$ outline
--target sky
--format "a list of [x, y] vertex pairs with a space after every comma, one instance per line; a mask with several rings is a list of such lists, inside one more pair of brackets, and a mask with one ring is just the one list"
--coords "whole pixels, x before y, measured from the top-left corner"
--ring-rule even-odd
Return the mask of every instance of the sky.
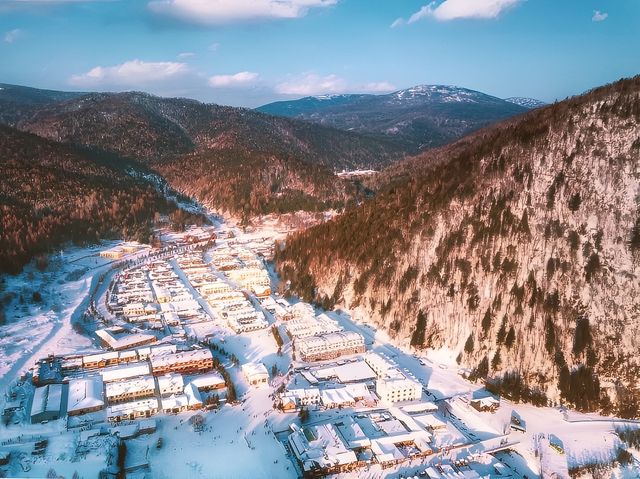
[[164, 96], [179, 96], [228, 105], [254, 107], [273, 101], [313, 95], [347, 93], [384, 93], [421, 84], [441, 84], [461, 86], [500, 97], [523, 96], [551, 102], [618, 79], [640, 74], [640, 0], [185, 0], [0, 0], [0, 82], [60, 90], [87, 91], [117, 91], [140, 90]]

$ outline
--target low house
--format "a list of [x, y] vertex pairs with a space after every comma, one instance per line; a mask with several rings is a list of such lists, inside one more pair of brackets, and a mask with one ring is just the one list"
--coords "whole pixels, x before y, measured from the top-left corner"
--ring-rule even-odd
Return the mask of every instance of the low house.
[[113, 328], [106, 328], [95, 331], [95, 333], [103, 346], [114, 351], [118, 351], [137, 347], [156, 342], [157, 340], [155, 336], [148, 334], [136, 333], [132, 334], [124, 333], [118, 334]]
[[129, 402], [113, 405], [107, 408], [107, 419], [111, 422], [119, 422], [125, 420], [131, 420], [139, 418], [147, 418], [155, 414], [159, 411], [159, 402], [155, 397], [141, 400]]
[[114, 381], [118, 381], [135, 377], [149, 375], [151, 372], [148, 362], [135, 362], [111, 367], [100, 370], [103, 380], [106, 383]]
[[105, 390], [106, 397], [110, 404], [135, 400], [147, 397], [154, 396], [156, 391], [155, 382], [153, 376], [145, 376], [134, 378], [121, 381], [111, 382], [107, 383]]
[[162, 412], [173, 414], [189, 410], [198, 409], [203, 406], [203, 401], [197, 388], [190, 383], [184, 389], [184, 394], [174, 395], [161, 399]]
[[155, 376], [160, 376], [170, 372], [177, 372], [185, 374], [210, 371], [213, 367], [213, 357], [211, 351], [207, 349], [198, 349], [194, 350], [179, 352], [171, 354], [155, 355], [150, 358], [152, 370]]
[[161, 396], [166, 396], [178, 394], [182, 394], [184, 389], [184, 381], [182, 375], [175, 373], [170, 373], [163, 376], [157, 376], [158, 389]]
[[320, 395], [320, 399], [324, 408], [332, 408], [353, 407], [356, 402], [356, 398], [352, 395], [350, 390], [345, 387], [341, 388], [321, 390]]
[[115, 260], [120, 259], [125, 255], [125, 253], [122, 248], [115, 247], [110, 249], [104, 250], [99, 253], [100, 257], [104, 257], [103, 258]]
[[321, 399], [319, 388], [301, 388], [299, 389], [292, 389], [284, 391], [280, 396], [280, 406], [284, 411], [293, 410], [301, 407], [319, 404]]
[[33, 396], [30, 414], [31, 422], [35, 424], [40, 422], [58, 419], [62, 414], [63, 384], [49, 384], [44, 386], [36, 388]]
[[241, 368], [244, 375], [247, 381], [250, 385], [259, 386], [268, 384], [269, 378], [269, 374], [266, 367], [261, 363], [245, 363]]
[[226, 384], [223, 377], [217, 372], [210, 373], [196, 376], [191, 379], [190, 382], [192, 384], [201, 391], [207, 391], [226, 388]]
[[67, 405], [67, 412], [69, 416], [79, 415], [100, 410], [104, 407], [103, 381], [101, 376], [97, 375], [80, 378], [74, 378], [69, 381], [69, 387]]
[[107, 366], [119, 364], [119, 355], [117, 351], [113, 351], [109, 352], [88, 355], [82, 357], [82, 366], [88, 369], [99, 368], [103, 368]]
[[476, 398], [471, 400], [470, 405], [475, 409], [481, 412], [494, 412], [498, 409], [500, 405], [500, 401], [491, 396], [486, 396], [488, 397]]

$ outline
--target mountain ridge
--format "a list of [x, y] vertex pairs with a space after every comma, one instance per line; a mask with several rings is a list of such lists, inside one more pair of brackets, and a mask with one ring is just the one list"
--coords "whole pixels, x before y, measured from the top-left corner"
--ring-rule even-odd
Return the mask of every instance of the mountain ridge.
[[265, 113], [296, 118], [349, 131], [375, 134], [402, 142], [407, 152], [414, 154], [427, 148], [437, 147], [458, 139], [467, 134], [495, 122], [526, 112], [527, 108], [475, 90], [447, 85], [417, 85], [413, 87], [385, 94], [348, 94], [308, 97], [296, 100], [275, 102], [256, 108]]
[[298, 120], [269, 116], [249, 109], [207, 104], [192, 99], [160, 97], [141, 92], [75, 94], [66, 92], [54, 92], [63, 96], [62, 100], [41, 102], [26, 108], [19, 100], [12, 102], [24, 108], [14, 110], [9, 116], [12, 120], [0, 116], [0, 122], [59, 142], [74, 143], [110, 151], [145, 162], [203, 150], [232, 148], [293, 154], [308, 162], [322, 164], [334, 169], [381, 166], [404, 156], [403, 148], [392, 140], [316, 126]]
[[631, 417], [637, 413], [640, 397], [635, 382], [640, 369], [637, 354], [640, 334], [639, 307], [640, 194], [640, 76], [593, 90], [584, 95], [532, 111], [523, 116], [486, 129], [441, 150], [435, 163], [432, 151], [389, 168], [396, 172], [377, 196], [337, 218], [290, 237], [277, 249], [277, 270], [296, 293], [329, 307], [339, 304], [359, 315], [367, 316], [401, 342], [417, 347], [450, 348], [461, 365], [472, 368], [471, 378], [488, 381], [494, 391], [517, 400], [524, 399], [538, 403], [563, 402], [583, 410], [599, 410]]

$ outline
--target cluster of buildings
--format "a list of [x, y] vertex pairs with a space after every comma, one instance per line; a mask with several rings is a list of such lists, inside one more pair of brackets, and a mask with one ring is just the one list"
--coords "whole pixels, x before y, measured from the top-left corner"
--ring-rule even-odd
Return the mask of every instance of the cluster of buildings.
[[37, 382], [31, 405], [31, 419], [33, 423], [57, 419], [66, 414], [73, 416], [95, 412], [106, 408], [106, 418], [113, 422], [151, 416], [159, 412], [174, 413], [203, 407], [202, 393], [225, 388], [225, 381], [218, 372], [213, 371], [213, 357], [209, 349], [193, 349], [179, 352], [174, 344], [142, 348], [126, 351], [116, 351], [80, 356], [53, 358], [41, 362], [49, 373], [53, 368], [54, 361], [62, 375], [62, 381], [43, 384]]
[[127, 255], [135, 253], [142, 250], [151, 248], [147, 245], [141, 244], [137, 242], [134, 241], [130, 242], [126, 242], [120, 245], [102, 251], [98, 254], [104, 258], [114, 260], [118, 260], [123, 258]]
[[209, 266], [203, 260], [202, 255], [192, 254], [178, 258], [178, 264], [192, 285], [208, 303], [218, 318], [236, 333], [248, 332], [266, 328], [268, 324], [262, 312], [257, 311], [243, 292], [233, 287], [227, 282], [215, 276]]
[[279, 407], [285, 412], [298, 410], [305, 407], [316, 406], [320, 406], [326, 409], [345, 408], [360, 405], [364, 407], [376, 407], [378, 400], [365, 383], [350, 383], [338, 387], [326, 388], [313, 387], [284, 390], [279, 397]]
[[218, 270], [223, 272], [228, 279], [237, 284], [241, 288], [250, 291], [258, 298], [267, 297], [271, 294], [271, 282], [267, 271], [264, 266], [263, 261], [256, 256], [252, 251], [242, 247], [217, 248], [212, 254], [212, 259], [213, 263]]
[[434, 432], [420, 423], [411, 415], [399, 409], [384, 410], [356, 413], [342, 417], [338, 420], [300, 427], [292, 424], [288, 442], [293, 454], [303, 472], [304, 477], [316, 477], [332, 474], [353, 472], [367, 467], [372, 464], [381, 464], [383, 468], [388, 467], [431, 455], [439, 450], [434, 441]]
[[392, 362], [383, 356], [373, 352], [367, 352], [364, 356], [364, 360], [375, 373], [377, 377], [375, 384], [375, 389], [376, 393], [381, 400], [388, 404], [394, 404], [399, 402], [419, 400], [422, 396], [422, 385], [418, 380], [404, 373]]
[[215, 227], [211, 226], [201, 226], [191, 225], [183, 232], [176, 232], [166, 228], [161, 228], [155, 231], [156, 234], [164, 244], [182, 247], [189, 245], [207, 243], [215, 243], [217, 236]]
[[291, 338], [296, 339], [304, 338], [313, 336], [342, 331], [343, 329], [337, 322], [324, 313], [316, 316], [313, 307], [309, 304], [301, 302], [295, 304], [287, 309], [282, 315], [281, 319], [284, 321], [287, 332]]
[[414, 378], [401, 372], [394, 363], [383, 356], [372, 352], [367, 352], [363, 356], [311, 369], [307, 368], [299, 370], [300, 375], [278, 396], [280, 409], [284, 411], [294, 411], [306, 407], [315, 406], [327, 409], [353, 407], [374, 407], [381, 403], [390, 406], [400, 403], [421, 401], [422, 397], [422, 384]]
[[158, 260], [125, 270], [117, 277], [107, 301], [107, 305], [110, 311], [127, 322], [146, 329], [161, 331], [177, 337], [185, 337], [183, 323], [200, 322], [210, 320], [209, 316], [203, 311], [201, 306], [168, 262], [163, 260]]
[[333, 359], [348, 354], [363, 353], [365, 349], [365, 341], [363, 336], [358, 333], [344, 330], [337, 322], [324, 313], [316, 316], [313, 306], [307, 303], [301, 302], [289, 306], [284, 300], [264, 302], [263, 306], [284, 323], [287, 333], [293, 340], [296, 353], [301, 361], [313, 361]]
[[296, 339], [294, 343], [296, 353], [302, 361], [314, 361], [334, 359], [347, 354], [365, 353], [365, 344], [364, 337], [358, 333], [351, 331], [340, 331]]

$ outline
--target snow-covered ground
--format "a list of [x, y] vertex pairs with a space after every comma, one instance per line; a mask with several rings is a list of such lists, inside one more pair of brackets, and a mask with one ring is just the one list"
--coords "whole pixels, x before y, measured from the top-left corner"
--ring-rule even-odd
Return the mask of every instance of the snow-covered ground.
[[[0, 385], [2, 389], [32, 367], [37, 359], [52, 353], [61, 354], [75, 352], [91, 347], [92, 343], [89, 339], [76, 333], [72, 327], [72, 320], [84, 312], [90, 287], [96, 282], [99, 275], [107, 269], [112, 262], [96, 255], [105, 247], [94, 246], [87, 248], [70, 248], [50, 257], [48, 268], [43, 271], [38, 270], [33, 263], [27, 266], [22, 273], [16, 276], [3, 276], [2, 296], [10, 295], [13, 299], [4, 307], [6, 318], [6, 324], [0, 327]], [[34, 293], [39, 293], [42, 299], [38, 301], [33, 299]]]
[[[625, 423], [608, 418], [563, 411], [558, 408], [540, 408], [502, 400], [496, 412], [478, 412], [469, 405], [469, 397], [483, 392], [481, 386], [464, 380], [456, 364], [454, 352], [443, 350], [420, 353], [395, 345], [385, 332], [375, 329], [363, 318], [346, 311], [339, 310], [326, 313], [345, 329], [358, 332], [365, 338], [367, 349], [389, 357], [402, 372], [419, 380], [423, 386], [423, 400], [436, 402], [439, 409], [438, 415], [447, 421], [445, 431], [439, 433], [435, 445], [447, 451], [385, 469], [378, 465], [339, 476], [377, 478], [419, 474], [431, 465], [463, 459], [470, 461], [475, 471], [491, 478], [500, 467], [516, 478], [537, 477], [549, 472], [558, 472], [562, 478], [566, 470], [597, 462], [611, 462], [622, 445], [614, 429]], [[274, 406], [274, 390], [290, 378], [272, 377], [270, 385], [261, 387], [249, 386], [240, 370], [242, 364], [261, 361], [270, 372], [274, 365], [280, 374], [288, 372], [291, 362], [290, 341], [286, 338], [280, 355], [271, 328], [237, 335], [216, 321], [191, 324], [193, 334], [215, 333], [217, 345], [227, 353], [214, 352], [230, 374], [240, 401], [237, 405], [225, 404], [217, 411], [200, 411], [156, 416], [158, 428], [155, 433], [128, 440], [130, 457], [149, 461], [149, 470], [136, 473], [140, 478], [295, 478], [298, 470], [284, 446], [290, 423], [299, 421], [297, 414], [279, 412]], [[115, 245], [110, 243], [100, 247], [72, 248], [51, 257], [49, 266], [43, 273], [30, 264], [18, 277], [3, 277], [2, 294], [12, 296], [6, 307], [7, 323], [0, 327], [0, 389], [5, 393], [40, 358], [52, 354], [75, 353], [99, 349], [93, 340], [77, 332], [72, 325], [86, 310], [90, 291], [97, 287], [99, 278], [109, 271], [112, 261], [98, 257], [99, 250]], [[63, 476], [94, 477], [113, 460], [114, 437], [107, 434], [83, 442], [80, 429], [68, 429], [63, 419], [45, 424], [28, 425], [28, 420], [0, 427], [0, 452], [12, 451], [10, 474], [19, 477], [46, 476], [51, 469]], [[234, 242], [250, 249], [283, 237], [288, 228], [267, 217], [260, 225], [245, 232], [233, 225], [220, 225], [219, 247]], [[632, 450], [637, 465], [613, 467], [610, 478], [640, 478], [640, 452]], [[318, 410], [311, 413], [311, 422], [337, 420], [351, 410]], [[514, 410], [526, 426], [526, 432], [511, 431], [509, 426]], [[48, 438], [46, 454], [31, 456], [35, 440]], [[284, 338], [284, 328], [252, 298], [253, 304], [264, 313], [269, 323], [278, 325]], [[190, 290], [209, 316], [214, 315], [205, 300], [190, 286]], [[198, 414], [203, 418], [202, 430], [195, 430], [190, 419]], [[26, 384], [12, 389], [28, 396], [31, 386]], [[549, 446], [551, 440], [561, 444], [563, 453]], [[107, 287], [103, 283], [96, 297], [101, 297]], [[42, 296], [41, 301], [33, 301], [34, 290]], [[240, 364], [232, 365], [230, 358], [236, 356]], [[233, 231], [233, 238], [225, 238], [228, 231]], [[11, 399], [2, 395], [3, 405]]]

